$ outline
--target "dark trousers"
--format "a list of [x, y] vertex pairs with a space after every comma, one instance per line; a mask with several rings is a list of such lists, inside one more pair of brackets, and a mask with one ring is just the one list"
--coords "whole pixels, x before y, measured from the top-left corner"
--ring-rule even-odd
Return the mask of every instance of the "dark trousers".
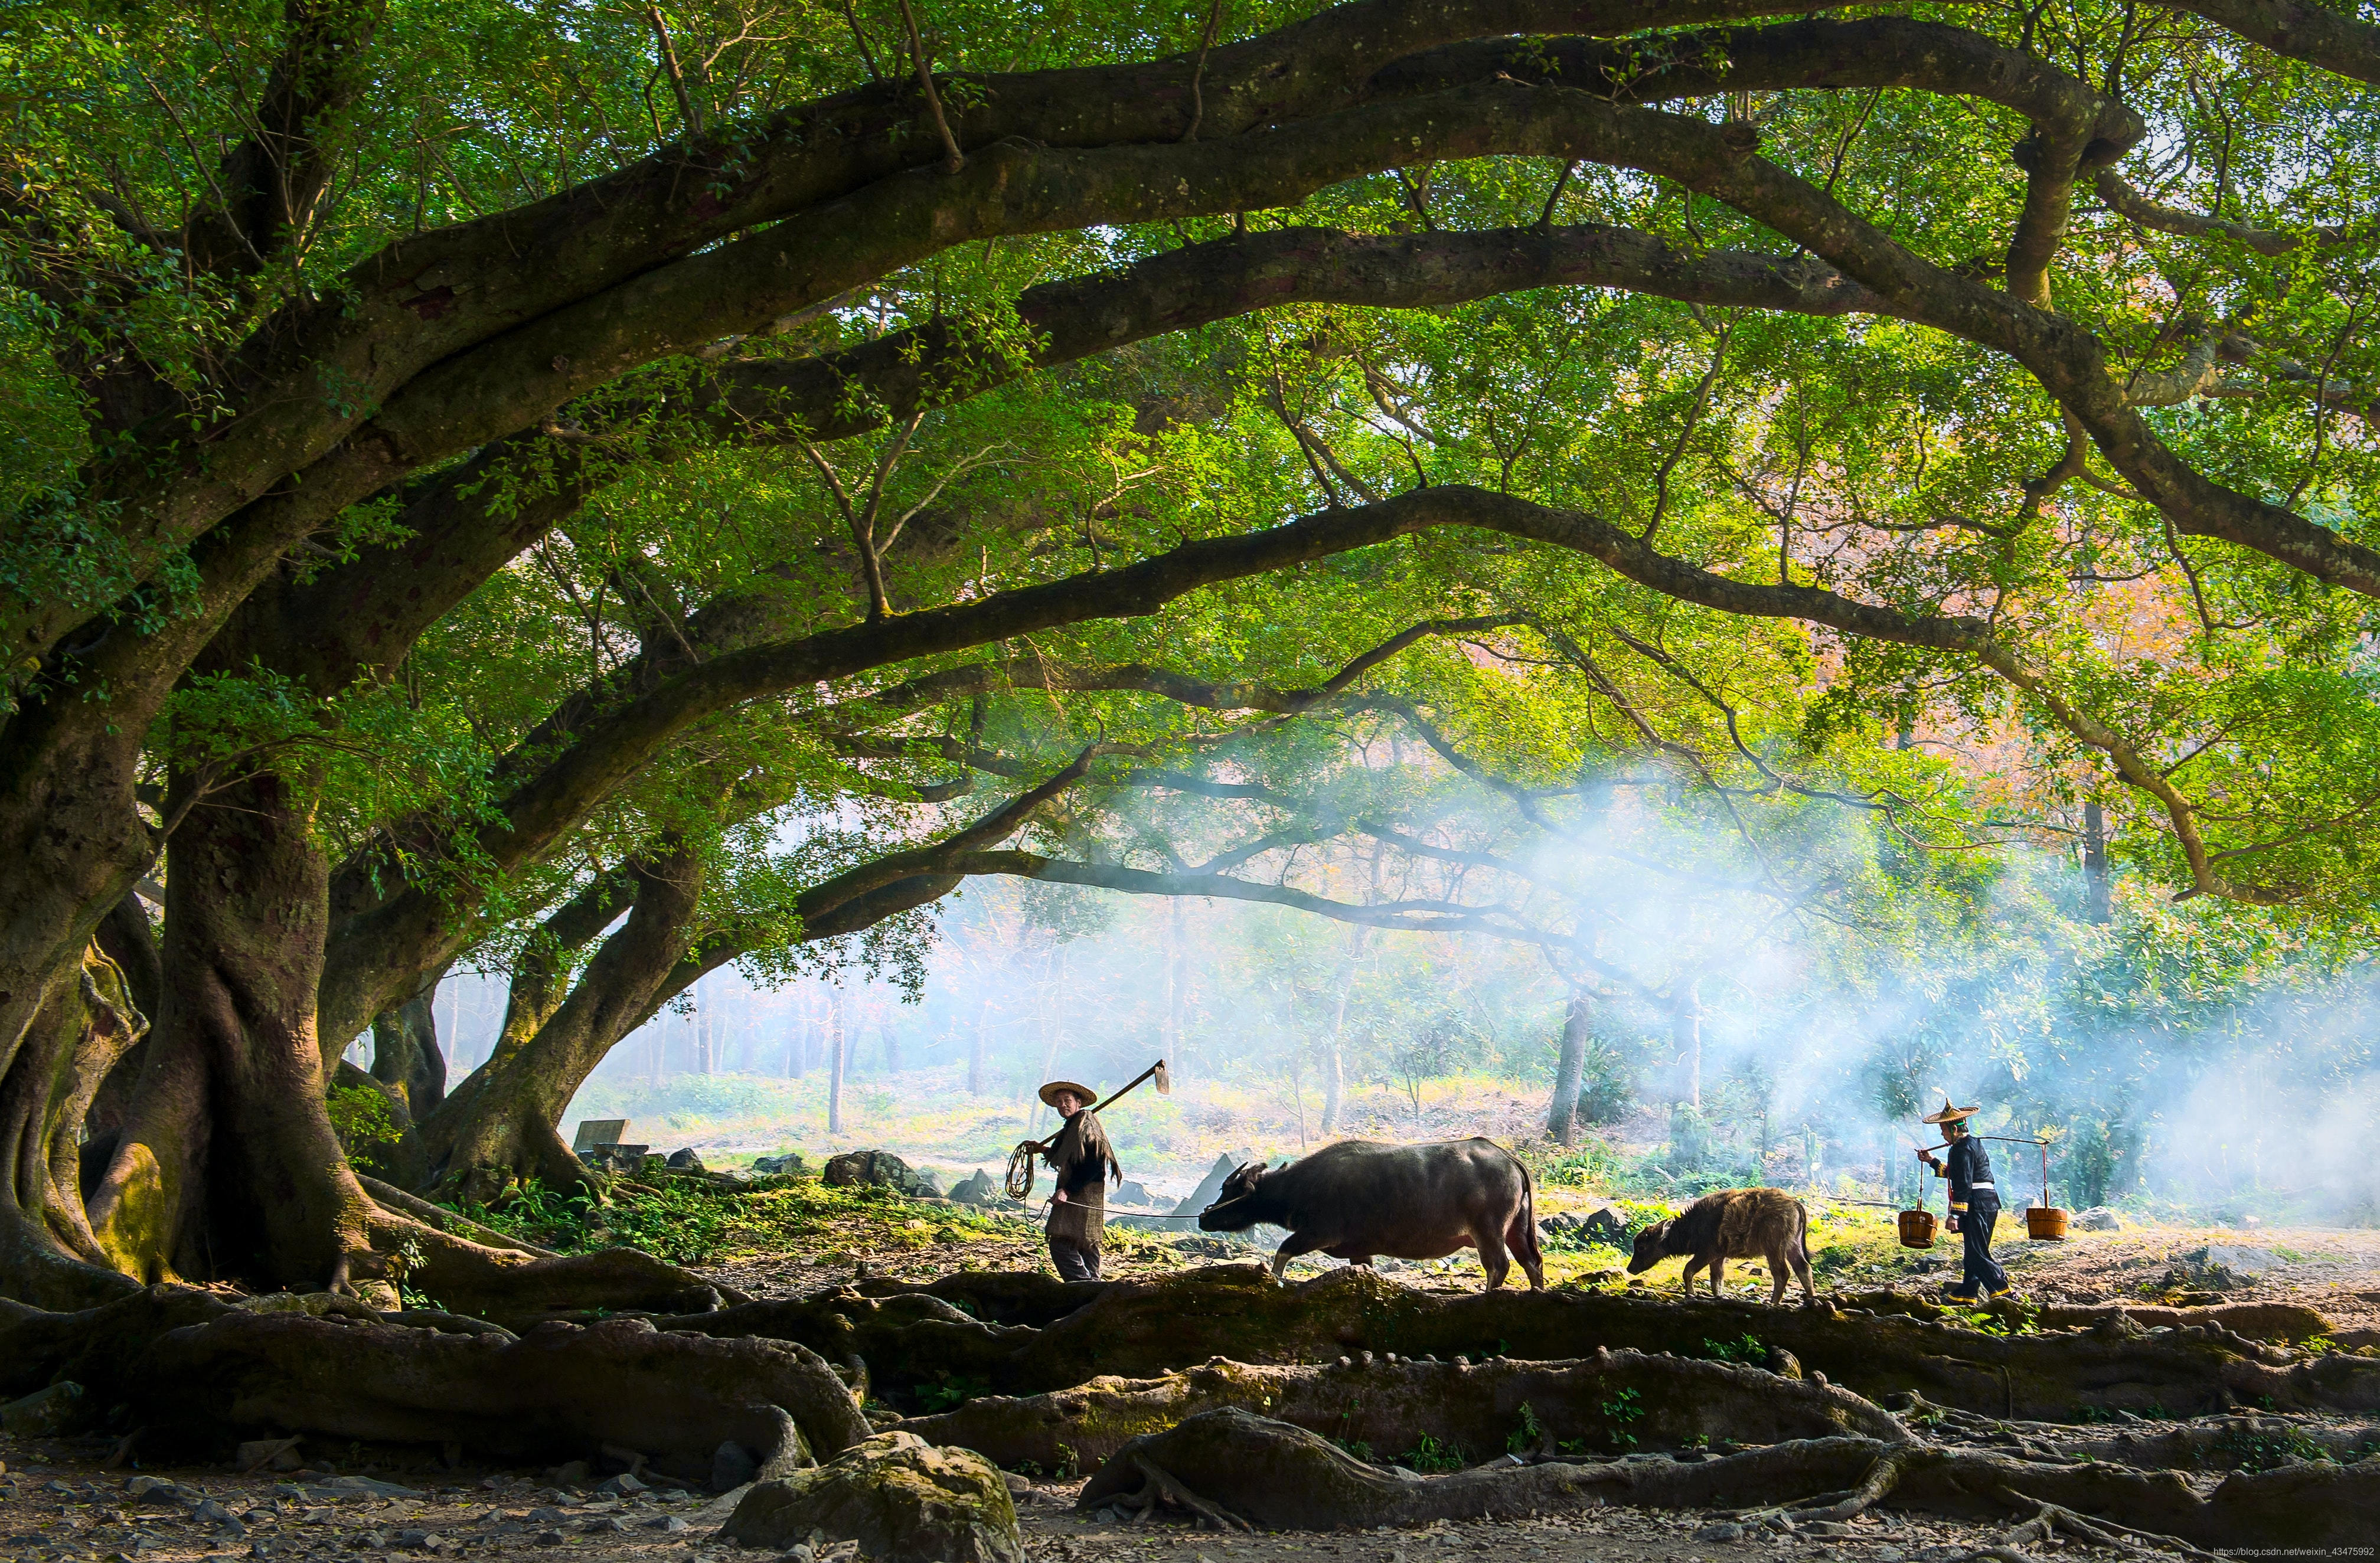
[[1098, 1248], [1087, 1248], [1062, 1237], [1051, 1235], [1049, 1241], [1050, 1257], [1061, 1279], [1066, 1281], [1092, 1281], [1099, 1278], [1100, 1253]]
[[1993, 1259], [1990, 1250], [1991, 1236], [2000, 1207], [1996, 1193], [1973, 1191], [1968, 1209], [1958, 1217], [1963, 1242], [1963, 1277], [1961, 1290], [1977, 1297], [1986, 1297], [2007, 1289], [2010, 1283], [2005, 1269]]

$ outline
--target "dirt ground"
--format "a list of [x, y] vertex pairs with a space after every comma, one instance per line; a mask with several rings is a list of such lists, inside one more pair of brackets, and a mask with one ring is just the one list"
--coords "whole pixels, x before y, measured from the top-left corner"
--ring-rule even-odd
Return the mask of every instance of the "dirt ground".
[[[24, 1563], [188, 1563], [271, 1558], [312, 1563], [400, 1563], [472, 1558], [513, 1563], [744, 1563], [757, 1556], [716, 1538], [729, 1503], [666, 1489], [622, 1496], [553, 1483], [547, 1474], [467, 1468], [422, 1472], [370, 1462], [323, 1460], [299, 1472], [239, 1475], [227, 1468], [171, 1464], [110, 1471], [103, 1443], [0, 1441], [0, 1558]], [[1078, 1483], [1032, 1489], [1018, 1501], [1027, 1556], [1038, 1563], [1291, 1563], [1330, 1558], [1357, 1563], [1403, 1563], [1475, 1556], [1528, 1560], [1701, 1560], [1706, 1563], [1786, 1557], [1828, 1563], [1950, 1563], [1991, 1544], [1993, 1529], [1882, 1514], [1854, 1521], [1841, 1537], [1780, 1536], [1767, 1542], [1696, 1540], [1715, 1515], [1611, 1509], [1584, 1516], [1514, 1522], [1464, 1522], [1358, 1533], [1226, 1535], [1161, 1521], [1136, 1527], [1079, 1515], [1072, 1508]], [[386, 1496], [323, 1486], [343, 1474], [386, 1482], [401, 1491]], [[2074, 1546], [2063, 1557], [2095, 1557], [2099, 1549]], [[172, 1486], [137, 1495], [133, 1490], [162, 1480]]]

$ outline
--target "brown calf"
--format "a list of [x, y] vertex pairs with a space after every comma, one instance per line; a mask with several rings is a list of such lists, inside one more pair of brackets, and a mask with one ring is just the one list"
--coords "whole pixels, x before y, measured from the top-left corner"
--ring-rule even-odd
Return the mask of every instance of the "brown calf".
[[1640, 1274], [1666, 1256], [1688, 1255], [1682, 1284], [1690, 1294], [1696, 1272], [1707, 1266], [1712, 1296], [1718, 1296], [1725, 1262], [1730, 1258], [1765, 1256], [1772, 1272], [1772, 1304], [1781, 1302], [1787, 1289], [1789, 1273], [1799, 1281], [1807, 1302], [1815, 1302], [1815, 1290], [1806, 1252], [1807, 1213], [1800, 1201], [1778, 1189], [1757, 1188], [1718, 1191], [1702, 1196], [1678, 1215], [1637, 1234], [1628, 1273]]

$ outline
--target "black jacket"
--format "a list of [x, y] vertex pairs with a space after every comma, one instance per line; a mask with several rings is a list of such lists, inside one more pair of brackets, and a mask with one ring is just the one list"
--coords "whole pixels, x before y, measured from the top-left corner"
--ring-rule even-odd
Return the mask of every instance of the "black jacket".
[[[1974, 1184], [1994, 1182], [1990, 1161], [1981, 1141], [1971, 1134], [1950, 1145], [1948, 1155], [1936, 1169], [1937, 1175], [1949, 1179], [1950, 1185], [1949, 1206], [1953, 1213], [1967, 1210]], [[1997, 1199], [1996, 1189], [1985, 1189], [1984, 1193]]]

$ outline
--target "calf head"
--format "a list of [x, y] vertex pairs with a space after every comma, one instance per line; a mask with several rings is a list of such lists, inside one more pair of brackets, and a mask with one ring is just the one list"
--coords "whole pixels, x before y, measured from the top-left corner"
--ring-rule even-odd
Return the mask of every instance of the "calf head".
[[1215, 1202], [1200, 1212], [1199, 1224], [1202, 1230], [1245, 1230], [1257, 1224], [1261, 1218], [1255, 1200], [1268, 1170], [1262, 1161], [1251, 1161], [1233, 1170], [1222, 1184]]
[[1667, 1243], [1673, 1220], [1666, 1219], [1639, 1232], [1634, 1239], [1632, 1257], [1627, 1266], [1628, 1274], [1641, 1274], [1670, 1254]]

